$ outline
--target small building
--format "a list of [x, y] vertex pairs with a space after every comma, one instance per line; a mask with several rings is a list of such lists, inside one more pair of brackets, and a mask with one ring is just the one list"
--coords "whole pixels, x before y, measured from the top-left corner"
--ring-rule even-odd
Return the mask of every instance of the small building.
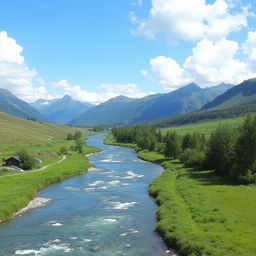
[[42, 163], [42, 160], [39, 158], [34, 158], [35, 162], [38, 164]]
[[22, 161], [20, 157], [21, 156], [16, 155], [14, 156], [13, 156], [5, 160], [5, 165], [11, 165], [19, 167], [22, 167]]

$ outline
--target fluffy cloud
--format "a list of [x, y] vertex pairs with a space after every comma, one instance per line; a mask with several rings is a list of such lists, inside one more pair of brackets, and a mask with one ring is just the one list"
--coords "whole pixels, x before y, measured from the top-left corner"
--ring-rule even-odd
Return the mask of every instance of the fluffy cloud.
[[143, 4], [143, 0], [136, 0], [131, 3], [132, 6], [141, 7]]
[[64, 93], [69, 95], [75, 99], [82, 101], [86, 101], [91, 103], [98, 104], [117, 96], [122, 95], [133, 98], [138, 98], [146, 96], [153, 93], [153, 92], [144, 93], [134, 84], [102, 84], [100, 87], [101, 92], [99, 93], [89, 92], [85, 90], [82, 89], [80, 85], [74, 85], [70, 84], [67, 80], [60, 80], [62, 81], [55, 82], [54, 81], [53, 86], [60, 88]]
[[246, 79], [251, 78], [256, 76], [256, 72], [253, 72], [252, 67], [249, 63], [243, 62], [236, 57], [240, 49], [238, 42], [228, 40], [224, 38], [217, 41], [213, 41], [206, 39], [199, 41], [193, 49], [191, 56], [187, 58], [181, 67], [174, 59], [161, 56], [155, 58], [150, 61], [151, 70], [158, 75], [160, 82], [165, 88], [167, 90], [172, 90], [185, 84], [193, 81], [201, 85], [214, 85], [223, 82], [236, 84], [241, 82]]
[[[244, 8], [238, 13], [234, 13], [232, 10], [234, 2], [223, 0], [217, 0], [211, 4], [207, 4], [205, 0], [152, 0], [152, 8], [147, 19], [141, 20], [138, 22], [138, 28], [132, 33], [139, 35], [143, 35], [149, 38], [154, 38], [158, 35], [165, 35], [174, 39], [199, 40], [206, 38], [216, 40], [229, 34], [234, 31], [240, 30], [243, 27], [247, 26], [247, 19], [248, 13], [246, 8]], [[133, 13], [132, 18], [136, 17], [135, 13]]]
[[[47, 93], [46, 89], [43, 85], [43, 80], [39, 78], [37, 73], [35, 70], [31, 69], [25, 64], [24, 59], [22, 55], [23, 48], [19, 45], [16, 42], [13, 38], [9, 37], [5, 30], [0, 33], [0, 88], [4, 88], [9, 90], [17, 96], [27, 101], [32, 101], [41, 97], [47, 97]], [[34, 83], [40, 84], [40, 87], [34, 87]]]
[[248, 33], [248, 37], [246, 41], [245, 42], [242, 47], [244, 52], [248, 57], [249, 60], [252, 61], [256, 61], [256, 31], [251, 31]]
[[188, 78], [186, 72], [174, 59], [163, 56], [159, 56], [150, 60], [151, 69], [153, 72], [157, 74], [160, 79], [160, 83], [163, 85], [166, 90], [173, 90], [180, 86], [185, 84], [189, 82], [189, 76]]
[[220, 41], [215, 42], [205, 39], [201, 41], [197, 44], [193, 50], [193, 55], [187, 58], [185, 62], [184, 66], [191, 76], [193, 80], [201, 84], [209, 85], [223, 82], [232, 83], [236, 84], [241, 82], [246, 79], [250, 78], [256, 75], [256, 74], [252, 72], [249, 64], [244, 62], [240, 60], [236, 57], [240, 48], [239, 44], [237, 42], [228, 40], [223, 37]]

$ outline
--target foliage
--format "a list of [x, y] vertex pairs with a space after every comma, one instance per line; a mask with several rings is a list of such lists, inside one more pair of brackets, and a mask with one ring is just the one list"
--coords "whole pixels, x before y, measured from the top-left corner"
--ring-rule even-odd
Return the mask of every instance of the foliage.
[[83, 149], [84, 143], [82, 140], [77, 139], [76, 142], [76, 147], [77, 151], [81, 154], [83, 153]]
[[208, 144], [208, 148], [206, 154], [206, 163], [205, 163], [207, 168], [216, 170], [217, 173], [224, 176], [229, 176], [231, 171], [231, 169], [234, 159], [234, 153], [237, 135], [236, 136], [236, 131], [227, 126], [220, 126], [215, 130], [217, 131], [213, 132], [211, 136]]
[[233, 168], [234, 175], [239, 177], [240, 180], [246, 183], [255, 182], [256, 180], [256, 117], [253, 117], [249, 115], [245, 120], [244, 124], [241, 127], [239, 131], [239, 135], [236, 146], [235, 153], [236, 164], [234, 170]]
[[178, 157], [181, 152], [181, 140], [177, 133], [175, 131], [173, 132], [168, 132], [165, 138], [165, 155], [169, 157], [173, 157], [175, 160]]
[[21, 165], [22, 169], [27, 170], [32, 169], [36, 164], [35, 160], [34, 159], [28, 152], [26, 149], [22, 149], [18, 151], [14, 154], [19, 156], [21, 160]]
[[60, 150], [60, 153], [63, 155], [67, 155], [68, 153], [68, 148], [66, 146], [62, 146]]
[[205, 155], [203, 151], [200, 151], [194, 148], [186, 148], [180, 156], [180, 160], [181, 160], [183, 164], [184, 162], [184, 166], [189, 167], [193, 167], [199, 169], [200, 169], [203, 167], [205, 159]]

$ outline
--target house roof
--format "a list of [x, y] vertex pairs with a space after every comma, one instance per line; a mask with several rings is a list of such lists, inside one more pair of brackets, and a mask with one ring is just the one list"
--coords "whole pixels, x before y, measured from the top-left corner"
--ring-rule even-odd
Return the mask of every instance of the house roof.
[[13, 156], [7, 159], [7, 160], [13, 158], [20, 162], [22, 162], [21, 157], [18, 155], [14, 155], [16, 156]]

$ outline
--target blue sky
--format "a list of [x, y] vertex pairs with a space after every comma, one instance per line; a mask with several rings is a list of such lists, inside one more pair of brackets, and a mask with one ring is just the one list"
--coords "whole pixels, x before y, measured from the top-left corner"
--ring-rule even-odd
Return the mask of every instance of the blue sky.
[[1, 11], [0, 20], [0, 63], [0, 87], [8, 89], [25, 100], [33, 101], [39, 98], [51, 98], [58, 97], [68, 94], [79, 100], [99, 103], [117, 95], [122, 94], [132, 97], [140, 97], [156, 92], [167, 92], [185, 85], [193, 81], [198, 83], [202, 87], [215, 85], [221, 82], [238, 83], [248, 78], [256, 76], [256, 26], [255, 17], [256, 5], [253, 0], [214, 0], [210, 1], [198, 0], [86, 0], [9, 0], [0, 2]]

